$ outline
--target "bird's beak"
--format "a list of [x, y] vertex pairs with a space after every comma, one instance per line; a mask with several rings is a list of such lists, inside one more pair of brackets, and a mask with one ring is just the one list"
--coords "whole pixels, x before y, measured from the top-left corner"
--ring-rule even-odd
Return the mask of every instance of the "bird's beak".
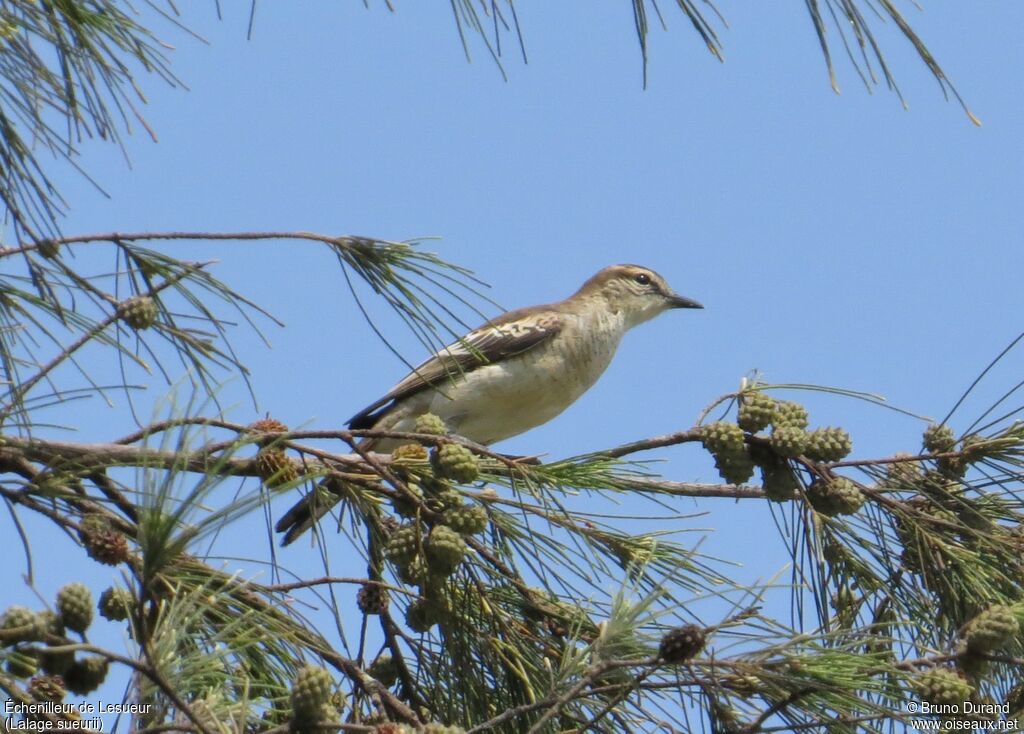
[[666, 298], [668, 302], [669, 308], [677, 308], [700, 309], [704, 308], [702, 304], [692, 299], [673, 293], [667, 296]]

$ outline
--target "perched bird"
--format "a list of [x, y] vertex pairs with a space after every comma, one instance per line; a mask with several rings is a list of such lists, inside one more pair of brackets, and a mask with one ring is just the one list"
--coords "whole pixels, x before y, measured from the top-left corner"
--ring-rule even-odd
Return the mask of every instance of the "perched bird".
[[[507, 439], [551, 420], [566, 409], [597, 381], [612, 359], [625, 332], [667, 310], [677, 308], [703, 308], [697, 301], [675, 294], [660, 274], [639, 265], [624, 264], [606, 267], [585, 282], [575, 294], [557, 303], [512, 310], [486, 323], [425, 360], [390, 391], [348, 420], [349, 428], [388, 431], [411, 431], [418, 416], [429, 412], [438, 415], [452, 432], [485, 446]], [[309, 495], [289, 510], [276, 525], [277, 531], [285, 533], [283, 544], [292, 542], [331, 508], [322, 496]], [[369, 437], [360, 446], [377, 452], [389, 452], [402, 442], [395, 439]]]

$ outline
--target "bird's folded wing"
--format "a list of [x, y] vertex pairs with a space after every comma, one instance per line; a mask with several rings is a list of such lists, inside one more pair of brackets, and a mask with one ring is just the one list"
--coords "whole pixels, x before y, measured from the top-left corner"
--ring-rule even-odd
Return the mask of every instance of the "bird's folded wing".
[[371, 428], [379, 417], [375, 412], [379, 409], [429, 387], [443, 389], [446, 382], [457, 378], [481, 366], [495, 363], [526, 352], [554, 337], [563, 328], [562, 316], [555, 310], [529, 308], [509, 312], [469, 333], [457, 342], [440, 350], [418, 366], [389, 392], [350, 419], [348, 425], [353, 429]]

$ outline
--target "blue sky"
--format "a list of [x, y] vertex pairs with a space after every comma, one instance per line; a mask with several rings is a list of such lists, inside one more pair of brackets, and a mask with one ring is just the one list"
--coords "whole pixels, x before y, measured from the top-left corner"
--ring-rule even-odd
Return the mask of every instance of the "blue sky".
[[[704, 302], [706, 310], [670, 313], [630, 334], [602, 382], [554, 422], [500, 445], [504, 452], [566, 456], [692, 425], [702, 407], [756, 368], [771, 382], [823, 384], [880, 394], [899, 407], [940, 418], [987, 361], [1020, 331], [1024, 99], [1019, 95], [1024, 5], [1006, 0], [983, 4], [932, 2], [903, 9], [984, 126], [974, 127], [955, 102], [945, 102], [934, 80], [892, 26], [877, 28], [910, 110], [882, 88], [869, 95], [838, 50], [835, 54], [842, 95], [832, 93], [809, 18], [799, 4], [723, 4], [725, 64], [711, 58], [683, 18], [667, 6], [668, 33], [652, 28], [648, 87], [641, 88], [641, 64], [628, 3], [590, 4], [584, 15], [568, 4], [525, 3], [518, 7], [530, 63], [506, 46], [507, 83], [477, 42], [467, 64], [450, 15], [439, 7], [403, 3], [391, 14], [380, 3], [259, 4], [252, 41], [245, 38], [248, 4], [224, 4], [221, 21], [206, 13], [183, 17], [210, 45], [163, 28], [174, 44], [173, 67], [189, 91], [149, 83], [144, 113], [160, 142], [137, 135], [129, 141], [130, 170], [116, 151], [91, 142], [83, 146], [82, 161], [110, 196], [106, 198], [66, 171], [56, 177], [71, 205], [64, 232], [192, 230], [226, 231], [299, 230], [399, 239], [439, 236], [423, 246], [478, 273], [501, 305], [513, 307], [563, 298], [604, 264], [635, 261], [658, 269], [679, 292]], [[199, 244], [174, 248], [176, 254], [221, 261], [213, 272], [284, 320], [286, 329], [268, 328], [270, 351], [240, 330], [236, 342], [250, 367], [261, 408], [290, 424], [334, 428], [400, 378], [405, 370], [360, 318], [329, 255], [307, 244]], [[715, 528], [704, 549], [746, 564], [739, 574], [749, 580], [773, 574], [787, 559], [765, 507], [703, 501], [680, 503], [683, 510], [709, 512], [693, 526]], [[812, 422], [849, 428], [859, 457], [917, 448], [922, 423], [853, 401], [811, 394]], [[712, 464], [693, 446], [658, 452], [668, 479], [714, 481]], [[80, 438], [102, 440], [128, 431], [123, 402], [112, 409], [93, 405]], [[415, 338], [380, 309], [380, 325], [409, 360], [425, 356]], [[236, 380], [223, 394], [240, 423], [257, 415]], [[989, 397], [1019, 380], [1019, 356], [992, 385]], [[983, 395], [953, 426], [961, 430], [986, 402]], [[0, 576], [11, 589], [20, 570], [8, 567]], [[301, 568], [300, 549], [283, 558]]]

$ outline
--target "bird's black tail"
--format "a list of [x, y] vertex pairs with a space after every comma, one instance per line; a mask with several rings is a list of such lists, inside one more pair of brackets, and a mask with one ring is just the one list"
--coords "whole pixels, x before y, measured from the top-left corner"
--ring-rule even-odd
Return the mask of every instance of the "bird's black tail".
[[287, 546], [312, 527], [342, 499], [342, 488], [337, 480], [329, 478], [318, 483], [315, 489], [300, 500], [285, 513], [275, 525], [275, 531], [283, 533], [282, 545]]

